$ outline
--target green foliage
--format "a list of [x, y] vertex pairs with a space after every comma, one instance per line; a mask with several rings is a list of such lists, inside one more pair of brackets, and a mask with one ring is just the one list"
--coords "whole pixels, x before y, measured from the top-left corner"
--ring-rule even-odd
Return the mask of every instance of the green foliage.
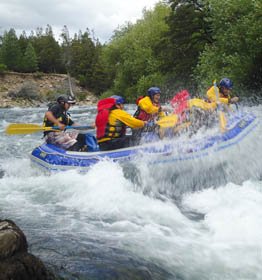
[[[110, 43], [105, 47], [104, 54], [107, 63], [110, 75], [114, 80], [112, 88], [113, 92], [119, 92], [129, 100], [134, 99], [138, 91], [138, 83], [139, 85], [139, 91], [144, 78], [159, 72], [158, 70], [160, 63], [154, 55], [154, 50], [164, 32], [168, 31], [168, 27], [164, 20], [170, 11], [168, 6], [163, 4], [158, 4], [153, 11], [144, 10], [143, 19], [138, 21], [135, 25], [128, 23], [126, 26], [122, 27], [120, 31], [116, 32]], [[142, 78], [141, 82], [138, 81]]]
[[1, 63], [0, 64], [0, 74], [3, 75], [7, 70], [7, 66], [5, 64]]
[[31, 42], [33, 46], [37, 56], [38, 64], [40, 70], [45, 73], [62, 73], [66, 70], [65, 69], [62, 63], [62, 56], [61, 49], [58, 43], [54, 38], [51, 26], [47, 25], [47, 27], [44, 34], [40, 28], [37, 32], [37, 36], [35, 36], [31, 38]]
[[23, 59], [22, 67], [24, 72], [32, 72], [30, 73], [37, 71], [38, 69], [37, 57], [34, 49], [31, 43], [28, 43]]
[[115, 94], [112, 90], [108, 90], [104, 92], [98, 97], [101, 99], [103, 99], [111, 96]]
[[6, 65], [9, 70], [19, 71], [21, 67], [22, 55], [22, 54], [18, 41], [15, 30], [11, 28], [8, 32], [4, 32], [3, 39], [2, 37], [1, 56], [1, 62]]
[[151, 75], [143, 76], [138, 80], [137, 87], [137, 93], [135, 97], [142, 96], [140, 95], [145, 95], [148, 89], [149, 88], [153, 86], [159, 87], [162, 88], [164, 84], [165, 78], [160, 72], [156, 72], [152, 74]]
[[169, 29], [164, 36], [155, 50], [155, 52], [161, 62], [160, 68], [161, 72], [168, 73], [172, 73], [177, 80], [186, 86], [190, 86], [193, 82], [192, 76], [193, 68], [197, 65], [198, 59], [200, 53], [206, 45], [212, 42], [212, 36], [210, 28], [210, 25], [204, 17], [209, 13], [202, 0], [170, 0], [171, 7], [172, 11], [167, 19]]
[[78, 93], [77, 94], [77, 100], [80, 101], [84, 101], [86, 99], [87, 95], [87, 93], [85, 92], [80, 92]]
[[262, 45], [262, 38], [261, 34], [262, 26], [261, 14], [262, 8], [261, 0], [233, 0], [229, 1], [223, 0], [219, 1], [213, 0], [209, 0], [210, 10], [210, 14], [207, 20], [211, 21], [214, 32], [214, 36], [215, 42], [210, 46], [206, 47], [200, 58], [199, 63], [195, 71], [197, 80], [206, 86], [211, 83], [214, 78], [220, 78], [226, 76], [234, 80], [235, 84], [251, 88], [261, 88], [262, 82], [262, 65], [261, 67], [262, 57], [261, 53]]
[[[127, 23], [115, 31], [109, 43], [101, 45], [87, 29], [84, 33], [80, 32], [71, 38], [66, 25], [61, 33], [62, 44], [58, 43], [54, 38], [51, 26], [47, 25], [46, 29], [39, 28], [28, 37], [24, 32], [17, 38], [15, 30], [11, 29], [0, 38], [0, 73], [6, 70], [18, 71], [33, 72], [40, 78], [42, 73], [69, 73], [73, 77], [79, 80], [81, 86], [101, 97], [106, 97], [115, 94], [123, 95], [129, 102], [134, 102], [137, 96], [144, 95], [149, 87], [158, 85], [167, 97], [184, 88], [194, 92], [197, 84], [201, 92], [209, 86], [214, 79], [219, 79], [226, 76], [232, 79], [236, 85], [253, 90], [262, 89], [262, 38], [261, 34], [262, 26], [262, 0], [169, 0], [158, 3], [153, 10], [143, 10], [143, 17], [134, 24]], [[49, 96], [53, 101], [53, 92]]]
[[30, 41], [30, 40], [27, 36], [24, 30], [20, 36], [19, 35], [18, 43], [20, 47], [22, 54], [24, 54], [28, 45], [28, 44]]
[[[93, 91], [98, 95], [106, 89], [106, 85], [108, 82], [107, 75], [104, 69], [103, 61], [101, 58], [101, 50], [102, 48], [99, 42], [94, 42], [90, 37], [89, 31], [87, 29], [86, 32], [82, 34], [82, 31], [72, 39], [70, 43], [70, 50], [66, 52], [70, 52], [70, 72], [72, 76], [76, 77], [79, 81], [81, 86]], [[67, 41], [65, 44], [69, 42]]]
[[103, 55], [102, 56], [103, 47], [98, 40], [94, 40], [88, 30], [84, 33], [80, 31], [78, 35], [75, 35], [73, 39], [69, 37], [69, 31], [65, 25], [61, 35], [62, 41], [61, 45], [55, 40], [51, 26], [47, 25], [46, 29], [38, 28], [34, 34], [33, 30], [28, 38], [24, 31], [17, 40], [14, 28], [5, 33], [1, 39], [0, 50], [0, 63], [5, 64], [8, 70], [20, 72], [33, 72], [40, 71], [35, 75], [40, 77], [39, 73], [69, 73], [74, 77], [80, 80], [80, 84], [98, 95], [107, 89], [112, 84], [112, 80], [111, 76], [107, 70]]

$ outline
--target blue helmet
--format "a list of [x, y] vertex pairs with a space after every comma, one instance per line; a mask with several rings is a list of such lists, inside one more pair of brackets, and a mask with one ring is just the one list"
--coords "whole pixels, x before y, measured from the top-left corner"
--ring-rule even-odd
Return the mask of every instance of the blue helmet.
[[223, 87], [227, 89], [232, 90], [233, 86], [233, 82], [228, 78], [224, 78], [220, 81], [219, 86], [222, 87]]
[[149, 88], [147, 92], [149, 94], [147, 95], [151, 97], [151, 98], [156, 94], [161, 94], [160, 88], [156, 87], [152, 87], [150, 88]]
[[112, 95], [114, 96], [111, 96], [111, 98], [114, 98], [116, 102], [116, 104], [124, 104], [125, 102], [124, 98], [120, 96], [116, 95]]

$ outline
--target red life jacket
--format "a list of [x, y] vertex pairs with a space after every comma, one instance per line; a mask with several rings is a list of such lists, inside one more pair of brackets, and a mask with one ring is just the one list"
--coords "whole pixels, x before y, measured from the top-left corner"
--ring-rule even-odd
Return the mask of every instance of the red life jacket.
[[138, 105], [140, 100], [146, 96], [139, 96], [136, 100], [136, 105]]
[[106, 133], [106, 130], [109, 119], [110, 110], [115, 106], [116, 102], [117, 101], [113, 98], [109, 98], [106, 98], [99, 101], [97, 105], [97, 111], [98, 111], [95, 122], [97, 130], [96, 131], [96, 135], [97, 139], [100, 139], [104, 137]]
[[186, 90], [182, 90], [176, 94], [170, 102], [170, 103], [174, 110], [174, 114], [178, 115], [179, 119], [179, 123], [181, 123], [187, 120], [187, 111], [189, 108], [188, 101], [190, 97], [190, 95], [188, 91]]
[[145, 121], [149, 121], [154, 119], [155, 115], [151, 115], [147, 113], [139, 107], [138, 108], [134, 116], [138, 119], [141, 120]]
[[[145, 97], [146, 96], [140, 96], [136, 99], [136, 103], [138, 106], [136, 112], [134, 113], [134, 117], [141, 120], [145, 121], [149, 121], [153, 120], [157, 117], [158, 113], [154, 114], [148, 114], [146, 111], [142, 110], [140, 106], [139, 105], [139, 101]], [[160, 107], [160, 104], [156, 104], [152, 102], [154, 106]]]
[[182, 90], [174, 96], [174, 98], [170, 101], [171, 105], [172, 106], [174, 110], [174, 114], [180, 115], [181, 114], [187, 109], [188, 109], [188, 100], [190, 97], [190, 96], [187, 90]]

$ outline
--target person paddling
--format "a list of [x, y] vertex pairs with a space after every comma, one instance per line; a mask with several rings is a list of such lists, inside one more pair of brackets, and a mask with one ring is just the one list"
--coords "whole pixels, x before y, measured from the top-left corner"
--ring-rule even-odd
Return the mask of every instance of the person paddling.
[[[218, 96], [220, 104], [227, 105], [236, 103], [240, 100], [239, 99], [237, 96], [231, 97], [231, 95], [230, 95], [233, 88], [233, 82], [228, 78], [223, 78], [219, 83], [218, 88], [219, 92], [219, 96]], [[207, 92], [206, 94], [209, 101], [212, 102], [217, 102], [216, 91], [215, 86], [212, 86]]]
[[50, 127], [55, 126], [59, 127], [60, 131], [44, 131], [44, 137], [47, 143], [55, 145], [66, 150], [76, 151], [80, 151], [85, 145], [85, 135], [79, 133], [75, 131], [71, 132], [64, 131], [66, 126], [76, 126], [77, 124], [72, 120], [68, 111], [72, 105], [76, 103], [76, 101], [70, 97], [64, 96], [66, 95], [62, 95], [57, 98], [57, 102], [49, 106], [48, 110], [45, 114], [44, 121], [43, 125], [46, 127]]
[[132, 145], [132, 136], [126, 135], [126, 127], [131, 127], [129, 128], [135, 129], [144, 127], [147, 123], [147, 121], [138, 120], [132, 116], [128, 113], [124, 111], [124, 104], [125, 102], [123, 97], [114, 95], [109, 98], [103, 99], [98, 102], [98, 113], [96, 117], [97, 139], [101, 151], [112, 150], [127, 147]]
[[147, 95], [142, 97], [139, 97], [136, 102], [138, 106], [136, 112], [134, 113], [134, 117], [141, 120], [150, 122], [149, 123], [149, 124], [146, 128], [138, 129], [132, 132], [133, 134], [134, 140], [135, 138], [138, 143], [141, 139], [143, 133], [147, 134], [148, 132], [152, 132], [156, 135], [155, 136], [159, 135], [159, 128], [160, 127], [156, 127], [156, 121], [160, 120], [166, 116], [165, 112], [169, 112], [170, 111], [166, 108], [161, 106], [160, 100], [161, 98], [161, 92], [160, 88], [156, 87], [150, 87], [147, 91]]
[[150, 87], [147, 92], [147, 95], [142, 98], [139, 99], [137, 103], [138, 106], [136, 111], [134, 115], [135, 118], [145, 121], [155, 121], [155, 120], [165, 116], [165, 114], [163, 111], [163, 107], [162, 109], [160, 101], [161, 97], [161, 92], [160, 88], [156, 87]]

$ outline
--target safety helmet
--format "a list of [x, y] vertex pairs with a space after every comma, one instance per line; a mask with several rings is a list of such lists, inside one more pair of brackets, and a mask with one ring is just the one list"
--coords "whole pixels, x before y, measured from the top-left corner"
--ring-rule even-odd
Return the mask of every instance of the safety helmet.
[[232, 90], [233, 86], [233, 82], [228, 78], [223, 78], [219, 83], [219, 87], [223, 87], [227, 89]]
[[125, 102], [124, 98], [120, 96], [116, 95], [112, 95], [114, 96], [111, 96], [111, 98], [114, 98], [116, 102], [116, 104], [124, 104]]
[[60, 95], [57, 99], [57, 101], [60, 105], [63, 101], [63, 103], [74, 104], [76, 103], [75, 99], [70, 96], [62, 95]]
[[161, 94], [160, 88], [156, 87], [150, 87], [147, 92], [149, 94], [147, 95], [151, 97], [151, 98], [156, 94]]

